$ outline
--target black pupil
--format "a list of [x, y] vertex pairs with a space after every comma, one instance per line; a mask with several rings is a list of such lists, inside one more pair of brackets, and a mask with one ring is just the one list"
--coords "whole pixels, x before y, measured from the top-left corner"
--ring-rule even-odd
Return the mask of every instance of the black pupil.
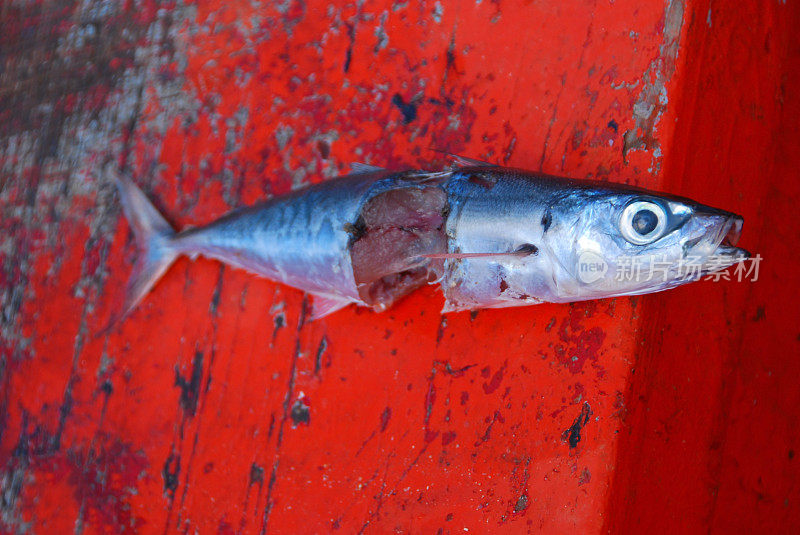
[[651, 210], [644, 209], [638, 211], [634, 216], [632, 220], [632, 226], [636, 232], [643, 236], [650, 234], [656, 227], [658, 223], [658, 216]]

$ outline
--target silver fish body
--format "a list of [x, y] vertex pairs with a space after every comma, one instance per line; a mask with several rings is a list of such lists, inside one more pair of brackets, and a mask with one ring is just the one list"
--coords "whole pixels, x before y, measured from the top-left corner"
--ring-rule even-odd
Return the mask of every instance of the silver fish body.
[[[741, 230], [741, 217], [678, 198], [609, 184], [576, 181], [492, 166], [469, 166], [441, 172], [370, 170], [321, 183], [253, 206], [236, 210], [207, 225], [175, 233], [129, 180], [119, 176], [118, 183], [125, 212], [143, 251], [132, 274], [126, 312], [138, 303], [178, 255], [207, 256], [316, 295], [313, 314], [318, 318], [353, 302], [381, 310], [422, 284], [440, 283], [445, 297], [444, 311], [527, 305], [542, 302], [564, 302], [658, 291], [692, 281], [674, 267], [693, 255], [698, 257], [704, 273], [711, 269], [707, 258], [721, 254], [730, 265], [747, 256], [747, 252], [732, 246]], [[632, 282], [611, 276], [630, 258], [652, 264], [656, 258], [674, 265], [661, 277], [641, 277]], [[714, 268], [725, 267], [725, 261], [715, 263]], [[581, 271], [589, 264], [591, 273]]]

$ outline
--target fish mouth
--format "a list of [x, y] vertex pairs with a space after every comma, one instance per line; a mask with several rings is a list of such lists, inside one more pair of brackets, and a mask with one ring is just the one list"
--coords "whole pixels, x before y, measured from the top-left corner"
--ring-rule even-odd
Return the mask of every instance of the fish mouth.
[[692, 258], [696, 259], [703, 264], [704, 270], [715, 271], [728, 267], [751, 257], [751, 253], [745, 249], [737, 247], [742, 231], [744, 218], [736, 214], [710, 209], [708, 211], [696, 212], [693, 218], [703, 231], [701, 235], [684, 243], [684, 254], [687, 259]]
[[735, 215], [727, 218], [718, 235], [723, 237], [719, 241], [715, 253], [720, 253], [742, 255], [746, 257], [750, 257], [750, 253], [744, 249], [736, 247], [741, 237], [742, 230], [744, 219], [740, 216]]

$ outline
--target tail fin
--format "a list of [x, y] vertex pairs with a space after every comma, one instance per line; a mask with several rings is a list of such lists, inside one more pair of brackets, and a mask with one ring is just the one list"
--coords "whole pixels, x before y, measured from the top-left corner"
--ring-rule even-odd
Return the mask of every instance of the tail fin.
[[133, 310], [169, 267], [179, 254], [171, 242], [176, 232], [151, 203], [140, 189], [129, 179], [117, 173], [116, 182], [124, 212], [133, 230], [140, 252], [134, 266], [128, 286], [122, 317], [126, 316]]

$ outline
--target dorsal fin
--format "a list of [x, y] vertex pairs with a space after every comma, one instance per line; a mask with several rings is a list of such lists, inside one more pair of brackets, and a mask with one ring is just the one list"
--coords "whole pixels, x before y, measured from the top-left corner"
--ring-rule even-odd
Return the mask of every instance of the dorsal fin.
[[453, 160], [456, 166], [460, 167], [487, 166], [491, 167], [495, 167], [498, 165], [484, 161], [463, 156], [447, 153]]
[[350, 165], [352, 174], [363, 174], [381, 171], [386, 170], [383, 168], [363, 163], [355, 162]]
[[445, 155], [452, 159], [455, 167], [497, 167], [497, 165], [492, 163], [460, 155], [455, 154], [442, 150], [434, 148], [429, 149]]

